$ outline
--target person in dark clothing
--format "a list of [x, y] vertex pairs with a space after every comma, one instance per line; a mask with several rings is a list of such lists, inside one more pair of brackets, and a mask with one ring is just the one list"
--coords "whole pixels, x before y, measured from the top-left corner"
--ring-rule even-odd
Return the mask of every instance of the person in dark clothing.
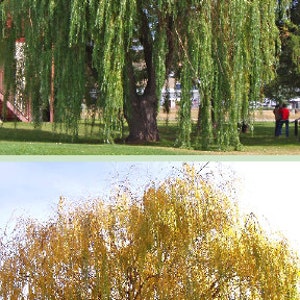
[[281, 115], [280, 111], [281, 109], [279, 105], [280, 104], [277, 104], [274, 109], [273, 111], [275, 118], [275, 136], [277, 137], [281, 135], [281, 128], [280, 124], [281, 120]]

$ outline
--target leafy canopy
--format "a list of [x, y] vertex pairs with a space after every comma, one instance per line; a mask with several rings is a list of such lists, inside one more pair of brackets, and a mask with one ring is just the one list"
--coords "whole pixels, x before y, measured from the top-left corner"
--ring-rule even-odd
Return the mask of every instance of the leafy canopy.
[[91, 299], [228, 299], [286, 299], [295, 300], [300, 298], [297, 286], [299, 282], [299, 261], [284, 239], [274, 238], [266, 233], [253, 214], [246, 216], [241, 215], [232, 200], [225, 193], [225, 186], [216, 187], [212, 182], [187, 164], [178, 176], [171, 177], [157, 187], [153, 186], [145, 189], [143, 195], [134, 198], [129, 187], [120, 186], [118, 193], [107, 202], [98, 199], [79, 206], [68, 206], [62, 197], [59, 203], [56, 218], [44, 224], [39, 224], [33, 221], [24, 222], [24, 230], [20, 229], [8, 243], [1, 242], [0, 255], [0, 297], [4, 299]]
[[[276, 70], [277, 76], [264, 88], [266, 96], [276, 100], [281, 103], [291, 98], [299, 97], [300, 91], [299, 89], [300, 81], [300, 30], [299, 32], [300, 20], [299, 16], [300, 8], [299, 1], [283, 1], [282, 6], [286, 8], [282, 12], [278, 14], [277, 21], [276, 23], [280, 31], [281, 46], [281, 50], [279, 58], [279, 63]], [[288, 19], [284, 12], [287, 11], [290, 17]]]
[[[7, 0], [1, 2], [1, 13], [0, 26], [2, 34], [1, 52], [5, 57], [5, 65], [8, 89], [13, 88], [14, 77], [12, 69], [14, 62], [14, 47], [16, 39], [22, 36], [26, 38], [25, 56], [27, 101], [31, 101], [33, 111], [36, 115], [35, 120], [39, 120], [40, 108], [48, 105], [53, 80], [55, 87], [55, 122], [64, 122], [74, 135], [78, 134], [78, 122], [80, 118], [81, 104], [86, 92], [87, 77], [93, 74], [100, 93], [96, 105], [101, 108], [101, 114], [104, 127], [102, 131], [103, 141], [112, 142], [116, 131], [121, 136], [124, 116], [130, 120], [134, 104], [132, 82], [138, 87], [144, 82], [145, 92], [150, 85], [155, 87], [155, 93], [139, 102], [141, 111], [147, 107], [146, 103], [158, 102], [162, 86], [167, 76], [173, 71], [182, 85], [182, 98], [180, 102], [179, 127], [176, 144], [183, 147], [194, 145], [206, 149], [213, 143], [217, 143], [222, 148], [229, 146], [240, 147], [237, 125], [240, 121], [250, 122], [251, 116], [248, 107], [249, 101], [257, 101], [261, 96], [261, 87], [273, 77], [276, 55], [276, 44], [278, 40], [278, 32], [275, 22], [275, 10], [280, 1], [266, 0], [231, 0], [196, 0], [175, 1], [171, 0], [148, 1], [142, 0], [72, 0], [65, 2], [58, 0]], [[196, 135], [192, 132], [190, 90], [195, 85], [200, 89], [201, 103]], [[143, 50], [145, 63], [144, 81], [138, 75], [135, 79], [130, 70], [137, 56], [130, 53]], [[7, 29], [6, 23], [8, 16], [14, 25]], [[51, 64], [55, 63], [55, 76], [51, 72]], [[87, 47], [92, 47], [92, 55], [87, 55]]]

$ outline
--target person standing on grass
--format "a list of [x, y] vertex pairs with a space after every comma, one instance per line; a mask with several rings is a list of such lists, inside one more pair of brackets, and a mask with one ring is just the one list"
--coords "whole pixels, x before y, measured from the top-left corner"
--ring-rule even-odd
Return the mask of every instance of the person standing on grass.
[[281, 120], [281, 111], [280, 113], [281, 108], [280, 108], [279, 104], [277, 104], [274, 109], [273, 111], [275, 118], [275, 135], [277, 138], [280, 134], [281, 136], [281, 128], [280, 124]]
[[288, 109], [286, 104], [285, 103], [281, 106], [283, 107], [280, 109], [281, 118], [280, 125], [280, 132], [281, 132], [283, 124], [285, 124], [285, 129], [286, 137], [290, 136], [289, 135], [289, 113], [290, 115], [289, 109]]

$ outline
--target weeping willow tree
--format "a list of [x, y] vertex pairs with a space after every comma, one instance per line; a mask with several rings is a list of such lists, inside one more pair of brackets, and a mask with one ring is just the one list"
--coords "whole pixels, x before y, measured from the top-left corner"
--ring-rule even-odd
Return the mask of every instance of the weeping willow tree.
[[[162, 1], [130, 0], [107, 1], [103, 0], [71, 0], [66, 3], [58, 0], [29, 0], [21, 2], [17, 0], [4, 0], [1, 4], [1, 28], [2, 32], [1, 55], [5, 55], [6, 83], [8, 90], [13, 91], [14, 65], [13, 49], [17, 38], [21, 36], [26, 38], [25, 60], [26, 96], [31, 103], [36, 123], [39, 118], [41, 108], [49, 106], [49, 98], [55, 114], [55, 122], [64, 124], [77, 136], [82, 101], [86, 92], [87, 78], [92, 75], [99, 92], [96, 105], [101, 108], [104, 126], [102, 133], [103, 141], [112, 143], [116, 132], [121, 133], [125, 118], [129, 128], [128, 142], [159, 141], [159, 134], [156, 120], [162, 85], [171, 72], [176, 73], [182, 87], [182, 98], [180, 102], [178, 134], [176, 145], [189, 148], [192, 144], [204, 149], [215, 143], [221, 147], [232, 146], [238, 149], [240, 145], [237, 122], [250, 120], [248, 105], [249, 100], [254, 101], [260, 97], [261, 86], [272, 78], [276, 55], [275, 51], [278, 34], [275, 22], [276, 1], [217, 0], [211, 1], [188, 0], [182, 1], [166, 0]], [[196, 135], [192, 133], [190, 89], [195, 85], [200, 89], [201, 100]], [[12, 19], [12, 25], [7, 27], [7, 18]]]
[[299, 299], [299, 259], [284, 238], [266, 232], [254, 215], [241, 215], [233, 201], [221, 190], [228, 190], [228, 185], [217, 187], [197, 169], [187, 166], [182, 172], [166, 180], [157, 187], [152, 186], [144, 190], [143, 196], [136, 197], [126, 183], [119, 187], [117, 195], [112, 194], [110, 201], [92, 200], [76, 205], [68, 204], [62, 197], [59, 203], [56, 217], [42, 224], [32, 220], [19, 222], [13, 235], [0, 235], [0, 299], [112, 299], [116, 300], [171, 299], [189, 300], [202, 299], [295, 300]]

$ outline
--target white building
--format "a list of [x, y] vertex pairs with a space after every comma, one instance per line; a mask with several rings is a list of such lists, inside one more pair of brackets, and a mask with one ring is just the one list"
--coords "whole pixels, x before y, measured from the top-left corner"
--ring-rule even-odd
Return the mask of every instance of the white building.
[[[165, 83], [161, 91], [161, 100], [160, 102], [161, 106], [165, 104], [166, 101], [169, 101], [169, 104], [170, 108], [175, 108], [177, 103], [178, 105], [181, 99], [181, 86], [180, 82], [176, 81], [174, 77], [169, 77], [169, 78]], [[195, 88], [191, 90], [191, 95], [192, 107], [198, 107], [200, 103], [200, 95], [199, 90]]]
[[291, 109], [300, 109], [300, 97], [296, 97], [298, 98], [293, 98], [289, 100], [290, 106], [291, 104]]

